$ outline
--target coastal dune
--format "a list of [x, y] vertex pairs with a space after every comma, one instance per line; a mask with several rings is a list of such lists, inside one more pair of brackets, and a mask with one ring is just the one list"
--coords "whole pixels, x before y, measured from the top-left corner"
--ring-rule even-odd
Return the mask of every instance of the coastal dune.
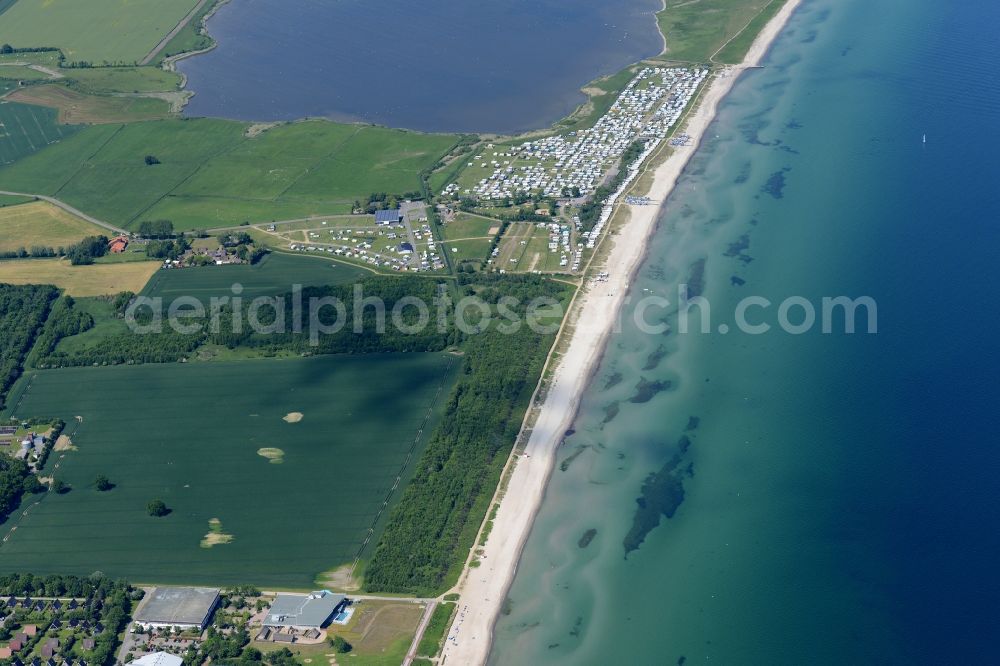
[[[459, 612], [447, 635], [456, 640], [446, 640], [441, 663], [465, 666], [485, 663], [489, 655], [494, 625], [512, 582], [520, 555], [543, 497], [559, 445], [575, 417], [584, 390], [597, 367], [627, 293], [628, 286], [644, 256], [646, 244], [662, 212], [658, 206], [620, 206], [610, 224], [618, 232], [605, 238], [603, 243], [613, 243], [603, 268], [611, 273], [607, 281], [588, 283], [579, 293], [568, 316], [571, 339], [556, 368], [523, 451], [516, 460], [480, 559], [480, 566], [468, 569], [459, 584]], [[788, 0], [757, 37], [742, 63], [710, 78], [683, 130], [693, 138], [694, 147], [675, 149], [654, 169], [652, 183], [646, 195], [661, 203], [667, 198], [714, 117], [718, 106], [743, 71], [758, 64], [802, 0]]]

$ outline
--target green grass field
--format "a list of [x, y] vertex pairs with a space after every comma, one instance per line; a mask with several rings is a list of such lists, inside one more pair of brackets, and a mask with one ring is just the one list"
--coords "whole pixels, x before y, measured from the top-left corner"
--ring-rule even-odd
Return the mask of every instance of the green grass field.
[[441, 226], [442, 236], [445, 240], [452, 240], [478, 238], [492, 238], [500, 229], [501, 221], [465, 212], [457, 212], [453, 219]]
[[[328, 629], [328, 635], [341, 636], [351, 644], [353, 648], [349, 654], [339, 656], [339, 663], [354, 666], [399, 666], [404, 660], [423, 613], [423, 606], [414, 603], [385, 601], [373, 599], [354, 601], [354, 613], [346, 626], [334, 625]], [[327, 642], [315, 645], [298, 643], [289, 646], [300, 664], [329, 664], [331, 651]], [[274, 650], [274, 644], [253, 642], [252, 646], [266, 652]]]
[[19, 205], [35, 201], [33, 197], [14, 195], [0, 195], [0, 208]]
[[[57, 112], [53, 109], [37, 106], [4, 101], [0, 100], [0, 168], [67, 138], [78, 132], [79, 127], [57, 124]], [[8, 182], [0, 177], [0, 182], [7, 186]]]
[[491, 245], [491, 239], [480, 239], [456, 241], [448, 241], [442, 242], [442, 246], [450, 259], [454, 262], [468, 261], [477, 262], [485, 261], [488, 257]]
[[53, 46], [62, 48], [68, 61], [86, 61], [94, 63], [130, 63], [140, 61], [195, 5], [198, 0], [89, 0], [85, 3], [74, 0], [19, 0], [0, 16], [0, 42], [10, 43], [18, 47]]
[[91, 344], [96, 341], [115, 334], [123, 334], [128, 332], [128, 328], [124, 320], [116, 317], [110, 300], [106, 298], [89, 297], [75, 299], [75, 308], [90, 314], [94, 320], [94, 327], [80, 334], [62, 339], [56, 347], [57, 351], [69, 353], [86, 348]]
[[92, 68], [64, 69], [63, 73], [72, 81], [72, 85], [83, 92], [90, 93], [121, 92], [119, 93], [172, 91], [178, 89], [182, 80], [179, 74], [154, 67], [104, 67]]
[[277, 295], [291, 292], [293, 283], [308, 286], [351, 283], [370, 273], [364, 269], [318, 257], [273, 253], [255, 265], [212, 266], [200, 268], [161, 270], [155, 273], [141, 293], [146, 296], [163, 298], [167, 303], [180, 296], [193, 296], [207, 303], [211, 297], [233, 296], [232, 286], [238, 282], [243, 288], [241, 295], [246, 300], [262, 295]]
[[48, 74], [31, 68], [26, 65], [18, 65], [0, 64], [0, 78], [18, 81], [38, 81], [50, 78]]
[[784, 0], [772, 0], [765, 8], [756, 15], [743, 31], [729, 41], [715, 56], [716, 61], [722, 63], [738, 63], [742, 62], [754, 40], [770, 19], [774, 17], [784, 4]]
[[[131, 229], [147, 219], [171, 219], [177, 229], [209, 228], [308, 216], [349, 212], [355, 199], [366, 200], [370, 192], [385, 191], [399, 194], [420, 189], [419, 172], [434, 163], [456, 140], [453, 136], [421, 134], [368, 126], [343, 125], [319, 120], [279, 126], [253, 138], [245, 136], [246, 124], [222, 120], [194, 119], [160, 121], [87, 128], [74, 138], [0, 172], [0, 180], [13, 190], [54, 195], [97, 217]], [[146, 155], [155, 155], [162, 163], [149, 167], [143, 162]]]
[[[700, 0], [694, 3], [687, 0], [667, 0], [665, 9], [657, 14], [658, 23], [666, 42], [666, 50], [662, 57], [669, 60], [700, 63], [709, 62], [720, 49], [744, 30], [751, 21], [771, 4], [780, 4], [780, 0]], [[732, 62], [739, 62], [752, 40], [752, 35], [737, 59]], [[762, 23], [752, 31], [753, 36], [762, 27]], [[739, 48], [735, 48], [728, 56], [733, 57]], [[731, 62], [716, 57], [716, 62]]]
[[0, 54], [0, 64], [23, 63], [28, 63], [42, 65], [54, 69], [59, 67], [59, 51], [38, 51], [36, 52], [18, 52], [7, 54]]
[[442, 603], [436, 607], [422, 639], [418, 645], [417, 654], [432, 658], [436, 657], [442, 646], [445, 635], [450, 625], [451, 619], [457, 607], [454, 603]]
[[[16, 526], [8, 541], [0, 546], [0, 570], [88, 574], [96, 570], [137, 581], [225, 584], [248, 583], [275, 588], [311, 588], [317, 574], [353, 560], [413, 449], [412, 466], [435, 422], [434, 408], [448, 394], [458, 363], [448, 354], [408, 354], [67, 369], [34, 372], [13, 389], [10, 402], [14, 414], [53, 414], [66, 420], [75, 451], [58, 452], [59, 477], [73, 487], [67, 494], [47, 496], [24, 518], [2, 526], [5, 535]], [[207, 548], [200, 545], [215, 517], [233, 541]], [[163, 519], [148, 516], [144, 507], [153, 498], [162, 498], [173, 511]], [[97, 474], [106, 474], [117, 487], [102, 494], [92, 486]], [[296, 411], [304, 416], [297, 424], [283, 419]]]

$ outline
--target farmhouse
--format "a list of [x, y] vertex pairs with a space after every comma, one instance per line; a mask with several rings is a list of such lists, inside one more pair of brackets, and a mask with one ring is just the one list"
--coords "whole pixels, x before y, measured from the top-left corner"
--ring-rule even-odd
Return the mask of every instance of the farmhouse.
[[145, 655], [128, 663], [140, 666], [181, 666], [184, 660], [180, 657], [162, 651]]
[[327, 622], [337, 609], [345, 600], [345, 596], [333, 593], [327, 590], [313, 592], [307, 595], [287, 594], [281, 594], [277, 595], [264, 621], [264, 626], [290, 628], [303, 631], [311, 629], [319, 629]]
[[[219, 600], [219, 590], [212, 588], [174, 587], [162, 587], [154, 589], [140, 605], [134, 616], [135, 622], [145, 628], [179, 627], [183, 629], [204, 629]], [[161, 663], [156, 666], [169, 666]]]
[[375, 221], [377, 225], [396, 224], [403, 221], [403, 216], [400, 209], [395, 209], [379, 210], [375, 212]]
[[128, 237], [121, 235], [109, 241], [108, 247], [110, 252], [117, 254], [124, 252], [128, 245]]

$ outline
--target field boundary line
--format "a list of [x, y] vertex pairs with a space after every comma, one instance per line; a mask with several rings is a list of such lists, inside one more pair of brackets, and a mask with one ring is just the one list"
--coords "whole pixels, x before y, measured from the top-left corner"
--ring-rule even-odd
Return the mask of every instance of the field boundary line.
[[383, 503], [373, 520], [366, 537], [359, 550], [351, 567], [349, 577], [353, 579], [354, 573], [363, 553], [367, 548], [374, 535], [376, 527], [384, 512], [389, 506], [392, 496], [396, 493], [402, 477], [410, 463], [417, 445], [423, 436], [424, 431], [432, 415], [445, 384], [443, 376], [452, 368], [455, 359], [447, 359], [447, 365], [433, 397], [430, 402], [414, 438], [411, 443], [399, 472], [396, 476], [392, 486], [389, 490]]
[[92, 161], [124, 128], [124, 123], [118, 125], [116, 129], [85, 159], [81, 161], [79, 166], [65, 181], [61, 182], [57, 188], [51, 193], [54, 198], [83, 170], [84, 166]]
[[345, 143], [356, 136], [362, 129], [360, 126], [355, 128], [353, 132], [346, 136], [333, 147], [331, 151], [319, 157], [304, 170], [301, 174], [296, 177], [270, 201], [274, 203], [278, 203], [278, 199], [286, 195], [290, 189], [296, 185], [299, 181], [312, 171], [312, 169], [328, 159], [332, 159], [335, 153], [342, 148]]
[[207, 157], [172, 187], [148, 205], [140, 210], [128, 220], [129, 225], [141, 216], [149, 211], [162, 201], [173, 194], [178, 188], [182, 186], [188, 181], [210, 161], [228, 153], [236, 149], [236, 147], [241, 146], [247, 139], [245, 136], [242, 140], [224, 148], [216, 153]]

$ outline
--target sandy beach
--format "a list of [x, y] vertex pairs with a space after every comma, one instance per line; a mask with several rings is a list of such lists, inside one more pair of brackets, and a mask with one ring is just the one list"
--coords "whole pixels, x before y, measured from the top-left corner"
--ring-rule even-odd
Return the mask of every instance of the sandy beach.
[[[485, 663], [489, 655], [494, 625], [514, 576], [522, 548], [528, 536], [554, 463], [557, 447], [572, 424], [584, 389], [596, 368], [627, 293], [628, 286], [644, 256], [647, 243], [661, 213], [660, 206], [620, 206], [615, 215], [619, 219], [625, 207], [624, 221], [613, 220], [610, 227], [616, 231], [602, 241], [613, 244], [602, 267], [590, 267], [611, 272], [607, 282], [588, 282], [574, 302], [569, 317], [572, 335], [568, 348], [559, 361], [524, 450], [516, 461], [478, 567], [468, 569], [459, 584], [459, 613], [449, 631], [441, 662], [464, 666]], [[693, 146], [673, 150], [655, 169], [648, 197], [661, 202], [667, 198], [716, 113], [717, 107], [744, 69], [758, 64], [801, 0], [789, 0], [759, 34], [741, 65], [734, 66], [711, 79], [698, 100], [698, 109], [688, 117], [684, 130], [693, 138]]]

